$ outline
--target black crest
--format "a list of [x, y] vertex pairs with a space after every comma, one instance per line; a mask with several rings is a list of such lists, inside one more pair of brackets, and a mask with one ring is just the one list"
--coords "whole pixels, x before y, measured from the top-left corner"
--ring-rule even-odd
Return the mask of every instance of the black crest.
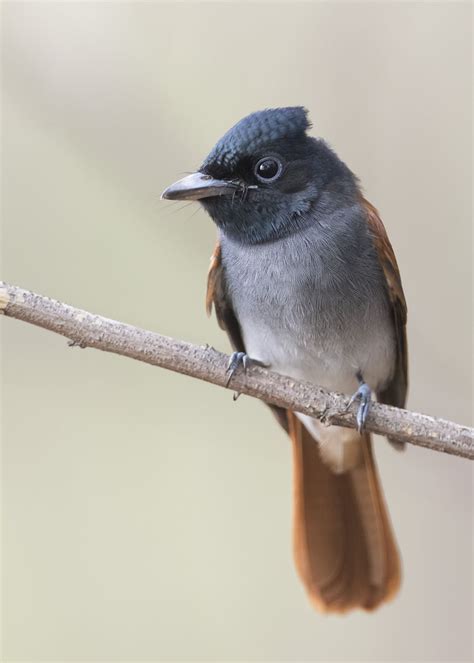
[[307, 116], [307, 110], [302, 107], [286, 107], [259, 111], [246, 116], [235, 125], [219, 140], [202, 165], [201, 170], [205, 171], [209, 165], [232, 169], [242, 157], [254, 154], [259, 148], [268, 143], [284, 138], [292, 138], [302, 134], [311, 126]]

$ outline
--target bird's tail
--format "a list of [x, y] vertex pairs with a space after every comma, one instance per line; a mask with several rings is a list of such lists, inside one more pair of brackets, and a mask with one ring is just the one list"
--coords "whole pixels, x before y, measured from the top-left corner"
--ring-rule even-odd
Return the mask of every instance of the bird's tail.
[[313, 604], [322, 612], [344, 612], [353, 608], [372, 610], [395, 594], [400, 584], [400, 564], [398, 552], [384, 500], [372, 452], [370, 436], [365, 434], [361, 440], [362, 452], [359, 464], [341, 474], [334, 474], [321, 459], [317, 444], [300, 421], [290, 412], [288, 416], [294, 456], [294, 552], [297, 569]]

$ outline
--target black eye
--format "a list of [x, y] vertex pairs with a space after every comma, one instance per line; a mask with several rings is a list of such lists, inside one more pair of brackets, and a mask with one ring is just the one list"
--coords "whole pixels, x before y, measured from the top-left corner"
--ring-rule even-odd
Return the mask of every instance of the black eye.
[[266, 182], [272, 181], [278, 178], [282, 171], [283, 167], [281, 162], [275, 157], [264, 157], [257, 162], [254, 168], [254, 172], [256, 177], [260, 180]]

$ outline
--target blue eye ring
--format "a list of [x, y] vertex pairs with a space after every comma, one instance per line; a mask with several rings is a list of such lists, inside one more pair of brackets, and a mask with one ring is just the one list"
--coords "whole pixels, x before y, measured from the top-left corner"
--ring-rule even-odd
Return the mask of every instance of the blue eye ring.
[[256, 163], [254, 167], [254, 174], [257, 179], [258, 180], [263, 183], [270, 183], [276, 180], [281, 176], [283, 169], [283, 165], [280, 159], [272, 154], [261, 158]]

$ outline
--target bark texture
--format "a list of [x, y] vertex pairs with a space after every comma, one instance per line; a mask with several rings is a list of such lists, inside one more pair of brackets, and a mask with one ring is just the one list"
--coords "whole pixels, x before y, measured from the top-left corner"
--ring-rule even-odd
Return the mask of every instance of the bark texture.
[[[65, 336], [72, 344], [107, 351], [174, 371], [224, 387], [227, 381], [226, 368], [230, 357], [207, 346], [197, 346], [91, 313], [0, 281], [0, 312], [6, 316], [18, 319]], [[241, 369], [233, 378], [229, 388], [240, 393], [255, 397], [265, 402], [309, 415], [328, 423], [352, 428], [356, 427], [355, 415], [357, 403], [345, 412], [348, 396], [326, 390], [307, 382], [300, 382], [253, 365], [245, 374]], [[404, 442], [471, 459], [474, 459], [474, 429], [435, 417], [374, 403], [367, 419], [367, 431], [391, 437]]]

